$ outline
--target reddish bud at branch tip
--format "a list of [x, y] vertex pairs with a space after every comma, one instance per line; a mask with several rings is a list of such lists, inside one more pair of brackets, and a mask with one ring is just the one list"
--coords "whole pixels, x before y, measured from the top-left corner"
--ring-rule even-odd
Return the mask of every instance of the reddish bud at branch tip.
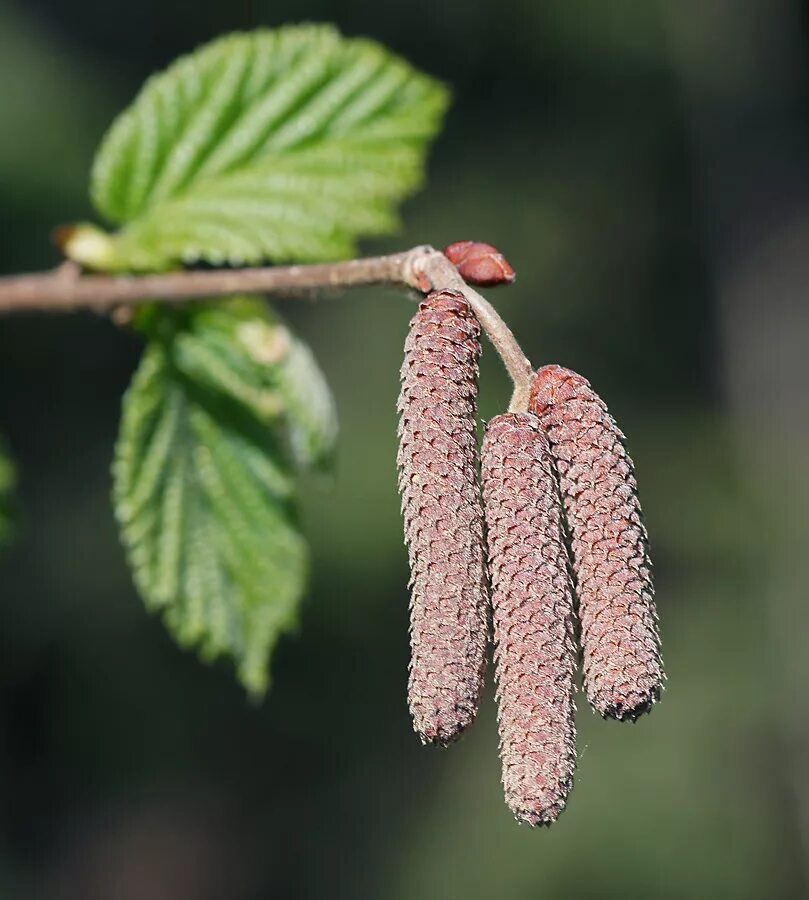
[[444, 249], [444, 254], [456, 267], [462, 278], [471, 285], [486, 287], [512, 283], [516, 277], [515, 272], [503, 255], [493, 246], [487, 243], [471, 241], [460, 241], [451, 244]]

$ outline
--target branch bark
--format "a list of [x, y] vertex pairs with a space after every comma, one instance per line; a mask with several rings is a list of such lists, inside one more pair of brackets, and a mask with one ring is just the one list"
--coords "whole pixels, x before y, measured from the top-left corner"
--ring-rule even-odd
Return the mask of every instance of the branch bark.
[[293, 294], [377, 284], [403, 285], [425, 293], [431, 290], [454, 290], [465, 296], [503, 362], [514, 384], [510, 411], [524, 411], [527, 407], [532, 368], [511, 331], [492, 305], [461, 278], [454, 266], [443, 254], [428, 246], [420, 246], [395, 254], [322, 264], [177, 272], [139, 276], [86, 274], [70, 261], [52, 272], [0, 277], [0, 315], [31, 312], [64, 313], [87, 309], [102, 311], [132, 307], [145, 302], [174, 304], [233, 294]]
[[103, 310], [153, 301], [170, 304], [233, 294], [298, 292], [382, 283], [407, 283], [411, 259], [428, 252], [427, 248], [416, 248], [403, 253], [326, 264], [175, 272], [142, 276], [84, 274], [71, 262], [51, 272], [0, 278], [0, 314], [27, 312], [65, 313], [83, 309]]

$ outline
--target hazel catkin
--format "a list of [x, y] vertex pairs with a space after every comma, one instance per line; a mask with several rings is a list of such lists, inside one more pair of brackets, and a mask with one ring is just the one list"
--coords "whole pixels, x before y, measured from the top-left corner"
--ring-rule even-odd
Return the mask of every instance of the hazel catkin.
[[557, 365], [540, 368], [532, 386], [529, 407], [539, 418], [546, 433], [557, 468], [566, 513], [579, 608], [585, 688], [589, 702], [601, 716], [633, 721], [660, 697], [663, 675], [647, 535], [642, 519], [632, 462], [623, 444], [623, 436], [601, 400], [584, 377]]
[[576, 654], [575, 650], [573, 594], [563, 533], [561, 499], [546, 440], [536, 417], [528, 413], [510, 413], [497, 416], [488, 423], [482, 454], [482, 472], [491, 579], [501, 759], [506, 800], [517, 820], [534, 825], [553, 823], [562, 811], [572, 785], [576, 758], [574, 712]]
[[479, 326], [466, 300], [459, 294], [445, 291], [428, 294], [412, 321], [405, 347], [399, 402], [399, 484], [411, 572], [410, 636], [411, 652], [408, 697], [414, 726], [423, 741], [447, 745], [474, 721], [477, 711], [485, 664], [488, 598], [481, 501], [477, 475], [476, 404], [478, 364], [480, 353]]

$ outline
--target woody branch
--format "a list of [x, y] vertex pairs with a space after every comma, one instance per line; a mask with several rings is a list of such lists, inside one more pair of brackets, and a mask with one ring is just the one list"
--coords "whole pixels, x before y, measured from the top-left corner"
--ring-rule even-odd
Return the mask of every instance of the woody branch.
[[71, 261], [50, 272], [0, 277], [0, 315], [31, 312], [64, 313], [86, 309], [101, 311], [132, 307], [147, 302], [176, 304], [234, 294], [282, 294], [291, 295], [377, 284], [402, 285], [427, 293], [432, 290], [454, 290], [466, 298], [503, 362], [514, 384], [511, 411], [526, 409], [532, 371], [531, 366], [513, 334], [494, 307], [459, 275], [455, 267], [443, 254], [428, 246], [419, 246], [403, 252], [332, 263], [202, 271], [184, 271], [143, 275], [110, 275], [85, 273]]

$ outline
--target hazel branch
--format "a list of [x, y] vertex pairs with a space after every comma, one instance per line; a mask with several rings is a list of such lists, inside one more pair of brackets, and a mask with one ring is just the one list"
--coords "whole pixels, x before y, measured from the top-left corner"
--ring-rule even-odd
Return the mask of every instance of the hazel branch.
[[70, 262], [50, 272], [0, 278], [0, 314], [31, 312], [63, 313], [86, 309], [99, 311], [140, 304], [146, 301], [170, 304], [233, 294], [293, 293], [384, 283], [402, 283], [411, 258], [425, 252], [424, 247], [402, 253], [324, 264], [173, 272], [144, 275], [121, 275], [87, 274]]
[[512, 332], [491, 304], [461, 277], [455, 267], [443, 254], [428, 246], [419, 246], [401, 253], [321, 264], [174, 272], [144, 275], [112, 275], [85, 273], [74, 263], [68, 262], [50, 272], [0, 277], [0, 315], [37, 312], [66, 313], [86, 309], [102, 312], [135, 306], [145, 302], [175, 304], [233, 294], [282, 294], [291, 295], [377, 284], [402, 285], [427, 293], [431, 290], [454, 290], [465, 296], [493, 345], [501, 357], [515, 387], [510, 409], [517, 412], [527, 409], [532, 369]]

